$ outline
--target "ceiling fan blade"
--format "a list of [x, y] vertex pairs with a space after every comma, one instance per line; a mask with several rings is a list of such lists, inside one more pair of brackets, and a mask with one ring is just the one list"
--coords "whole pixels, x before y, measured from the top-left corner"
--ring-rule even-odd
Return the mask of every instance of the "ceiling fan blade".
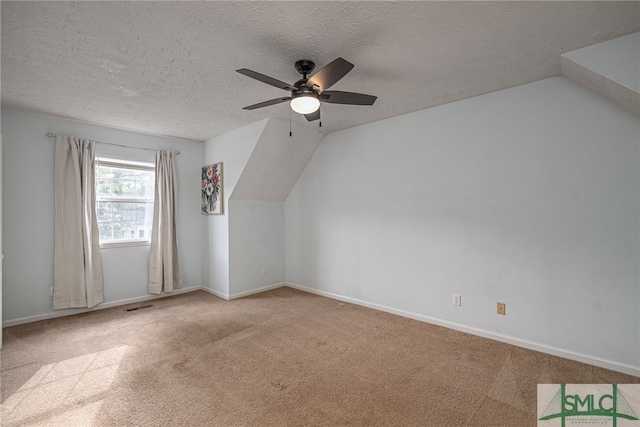
[[277, 104], [288, 101], [292, 98], [290, 97], [281, 97], [283, 98], [278, 98], [251, 105], [243, 108], [245, 110], [252, 110]]
[[262, 82], [276, 87], [282, 89], [293, 92], [297, 89], [288, 84], [279, 80], [273, 78], [256, 72], [245, 68], [236, 70], [239, 73], [257, 80]]
[[377, 98], [376, 96], [369, 95], [357, 93], [338, 91], [324, 91], [319, 97], [323, 102], [339, 104], [362, 105], [373, 105]]
[[319, 109], [314, 112], [309, 114], [305, 114], [305, 118], [310, 122], [320, 119], [320, 109]]
[[308, 79], [307, 84], [309, 87], [317, 89], [319, 92], [323, 92], [345, 76], [354, 66], [354, 65], [342, 58], [338, 58], [321, 69]]

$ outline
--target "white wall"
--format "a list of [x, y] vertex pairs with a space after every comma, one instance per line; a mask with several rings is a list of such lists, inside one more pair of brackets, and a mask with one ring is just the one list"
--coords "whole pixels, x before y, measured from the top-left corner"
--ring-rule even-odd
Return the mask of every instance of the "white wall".
[[[322, 134], [298, 123], [293, 124], [293, 137], [289, 136], [289, 123], [278, 120], [266, 119], [243, 128], [207, 141], [204, 146], [206, 163], [224, 162], [224, 178], [223, 191], [225, 203], [225, 215], [205, 216], [203, 221], [206, 237], [203, 247], [203, 282], [205, 287], [223, 298], [235, 298], [283, 284], [285, 275], [284, 266], [284, 199], [322, 140]], [[262, 268], [266, 268], [266, 274], [262, 274]]]
[[[53, 284], [54, 222], [54, 163], [55, 141], [45, 136], [46, 132], [74, 135], [97, 140], [141, 147], [180, 150], [176, 163], [178, 185], [177, 198], [177, 232], [183, 287], [201, 287], [201, 224], [199, 216], [199, 191], [202, 144], [193, 141], [152, 136], [114, 129], [43, 115], [3, 109], [1, 122], [4, 141], [3, 171], [4, 175], [3, 232], [4, 259], [3, 282], [3, 318], [5, 322], [32, 316], [46, 315], [53, 312], [50, 290]], [[140, 247], [101, 249], [104, 279], [105, 304], [135, 298], [147, 296], [148, 262], [148, 246]], [[153, 157], [153, 153], [134, 149], [123, 149], [99, 145], [97, 151], [118, 157], [129, 158]], [[73, 313], [79, 310], [62, 310], [54, 313]]]
[[204, 155], [200, 162], [202, 166], [214, 163], [223, 162], [223, 215], [202, 215], [202, 222], [203, 235], [201, 248], [202, 270], [202, 286], [212, 291], [223, 298], [228, 298], [230, 293], [229, 276], [229, 214], [230, 210], [229, 199], [264, 128], [267, 122], [267, 118], [258, 122], [209, 140], [204, 143]]
[[[285, 280], [285, 268], [284, 255], [285, 251], [284, 236], [284, 201], [254, 201], [230, 200], [229, 230], [230, 240], [230, 288], [229, 292], [231, 299], [269, 286], [282, 284]], [[266, 274], [262, 276], [262, 268], [266, 268]]]
[[[296, 117], [297, 121], [290, 123], [279, 120], [269, 119], [257, 141], [230, 198], [229, 221], [230, 274], [229, 283], [229, 296], [233, 298], [281, 285], [285, 280], [284, 215], [284, 200], [317, 149], [323, 137], [315, 126], [311, 126], [301, 117]], [[293, 135], [288, 134], [292, 127]], [[263, 267], [267, 272], [262, 275]]]
[[[595, 362], [601, 360], [623, 370], [640, 372], [639, 210], [640, 180], [640, 119], [561, 76], [334, 133], [327, 136], [285, 202], [286, 281], [311, 290], [406, 313], [517, 342], [528, 343]], [[495, 314], [497, 301], [507, 302], [506, 317]], [[462, 307], [451, 306], [453, 293], [462, 294]]]

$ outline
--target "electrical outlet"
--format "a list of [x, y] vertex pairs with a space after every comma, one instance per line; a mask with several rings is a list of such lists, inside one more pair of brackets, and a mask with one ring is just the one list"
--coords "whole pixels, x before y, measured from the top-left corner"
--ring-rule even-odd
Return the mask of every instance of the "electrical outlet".
[[267, 268], [266, 267], [262, 267], [261, 271], [261, 275], [264, 276], [266, 276], [267, 272]]
[[506, 315], [506, 303], [498, 302], [497, 305], [497, 314], [502, 315]]
[[461, 295], [459, 294], [453, 294], [453, 305], [456, 306], [461, 306]]

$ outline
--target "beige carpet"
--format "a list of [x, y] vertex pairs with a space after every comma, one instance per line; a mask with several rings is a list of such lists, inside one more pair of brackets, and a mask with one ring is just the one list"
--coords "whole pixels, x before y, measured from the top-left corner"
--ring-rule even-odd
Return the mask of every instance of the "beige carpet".
[[131, 312], [119, 307], [3, 329], [2, 359], [2, 426], [342, 426], [346, 425], [423, 426], [536, 426], [536, 392], [538, 383], [640, 383], [637, 378], [341, 302], [286, 288], [228, 302], [201, 291], [153, 301], [153, 307]]

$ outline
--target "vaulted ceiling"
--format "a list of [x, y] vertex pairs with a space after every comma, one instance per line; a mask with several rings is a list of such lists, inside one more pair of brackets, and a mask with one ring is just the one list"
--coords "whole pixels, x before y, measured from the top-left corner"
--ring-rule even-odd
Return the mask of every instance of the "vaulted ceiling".
[[[558, 75], [560, 73], [560, 54], [640, 30], [640, 2], [453, 2], [326, 2], [233, 2], [147, 2], [1, 2], [1, 96], [2, 106], [45, 113], [128, 130], [199, 140], [206, 140], [267, 117], [289, 121], [290, 111], [286, 103], [251, 111], [241, 110], [245, 106], [288, 94], [283, 91], [238, 74], [235, 70], [244, 67], [292, 84], [300, 77], [292, 65], [299, 59], [312, 59], [319, 68], [340, 56], [355, 64], [355, 68], [331, 89], [374, 94], [379, 97], [373, 107], [330, 105], [322, 106], [322, 132], [326, 133]], [[292, 119], [310, 126], [303, 117], [294, 113]]]

